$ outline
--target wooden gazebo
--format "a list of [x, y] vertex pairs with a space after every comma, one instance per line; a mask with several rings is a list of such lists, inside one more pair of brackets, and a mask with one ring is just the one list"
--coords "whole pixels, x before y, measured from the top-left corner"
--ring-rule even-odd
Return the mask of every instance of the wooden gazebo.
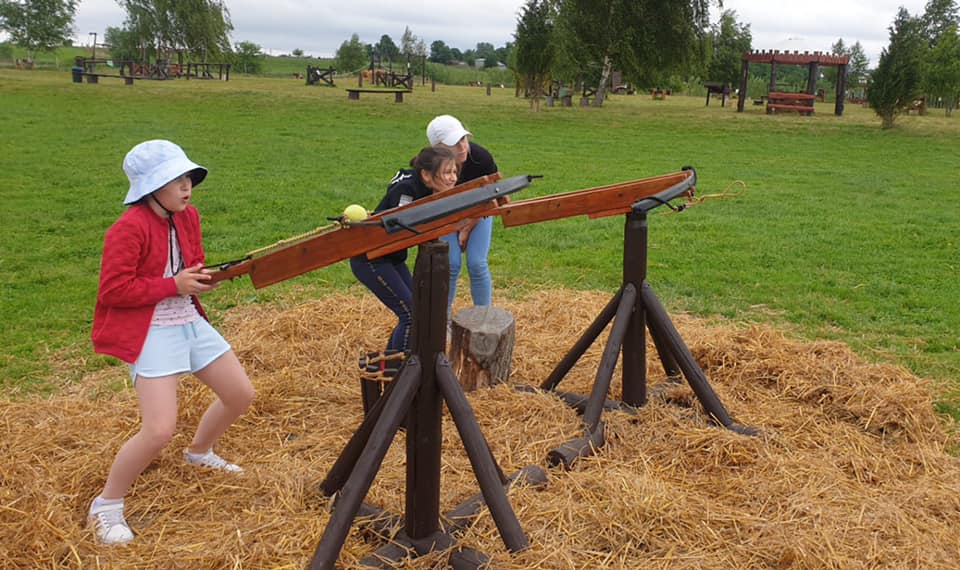
[[750, 63], [765, 63], [771, 65], [770, 91], [776, 91], [777, 66], [781, 64], [792, 65], [805, 65], [809, 68], [806, 93], [814, 96], [820, 66], [835, 66], [839, 68], [836, 89], [835, 115], [839, 116], [843, 114], [846, 85], [847, 65], [849, 61], [849, 57], [845, 55], [837, 55], [818, 52], [781, 52], [777, 50], [770, 51], [755, 51], [743, 53], [737, 111], [743, 112], [746, 98]]

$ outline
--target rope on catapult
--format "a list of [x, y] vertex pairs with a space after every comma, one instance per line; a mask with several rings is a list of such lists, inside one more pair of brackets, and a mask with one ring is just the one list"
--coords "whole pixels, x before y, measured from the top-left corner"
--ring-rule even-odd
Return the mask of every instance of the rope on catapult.
[[247, 254], [250, 257], [256, 257], [293, 244], [321, 235], [332, 232], [344, 226], [341, 222], [335, 222], [295, 236], [281, 240], [273, 244], [268, 245], [252, 251]]
[[390, 351], [388, 353], [376, 352], [368, 353], [360, 356], [358, 361], [361, 379], [379, 382], [390, 382], [396, 376], [406, 357], [406, 352]]
[[[678, 206], [666, 205], [673, 211], [667, 213], [679, 213], [686, 209], [704, 202], [709, 199], [722, 198], [738, 198], [743, 196], [746, 191], [746, 184], [741, 180], [734, 180], [725, 188], [723, 192], [694, 197], [691, 193], [686, 195], [686, 201]], [[736, 191], [729, 191], [735, 186], [740, 186]]]

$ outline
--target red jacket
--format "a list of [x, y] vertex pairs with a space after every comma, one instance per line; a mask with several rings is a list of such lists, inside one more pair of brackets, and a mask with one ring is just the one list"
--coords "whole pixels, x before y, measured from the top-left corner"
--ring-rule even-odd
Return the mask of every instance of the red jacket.
[[[178, 294], [173, 277], [163, 278], [169, 255], [168, 221], [158, 216], [147, 204], [141, 203], [129, 207], [107, 231], [105, 236], [98, 292], [91, 337], [96, 352], [111, 355], [129, 363], [135, 362], [141, 352], [150, 324], [156, 304], [163, 299]], [[199, 215], [194, 207], [188, 205], [187, 209], [173, 216], [178, 241], [186, 268], [204, 262]], [[197, 297], [192, 296], [193, 302], [201, 316], [206, 317]]]

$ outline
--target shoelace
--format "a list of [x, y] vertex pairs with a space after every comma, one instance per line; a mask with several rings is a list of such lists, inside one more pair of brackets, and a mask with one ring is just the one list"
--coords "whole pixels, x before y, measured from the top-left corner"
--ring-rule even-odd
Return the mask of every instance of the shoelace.
[[113, 508], [97, 512], [95, 516], [99, 524], [103, 526], [107, 531], [115, 526], [120, 525], [126, 526], [126, 523], [122, 507], [120, 508]]
[[239, 472], [243, 470], [238, 466], [231, 464], [214, 452], [211, 451], [189, 462], [191, 462], [201, 466], [233, 472]]
[[208, 467], [214, 467], [221, 468], [228, 463], [225, 459], [214, 453], [208, 453], [198, 458], [197, 463], [204, 465]]

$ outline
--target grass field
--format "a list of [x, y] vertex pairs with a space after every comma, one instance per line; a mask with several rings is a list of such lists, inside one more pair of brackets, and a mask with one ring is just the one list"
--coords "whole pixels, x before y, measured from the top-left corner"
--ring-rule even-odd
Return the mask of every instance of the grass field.
[[[739, 321], [769, 321], [799, 337], [843, 340], [871, 361], [895, 362], [940, 383], [942, 409], [960, 417], [960, 322], [958, 264], [960, 221], [955, 195], [960, 122], [934, 110], [929, 117], [900, 117], [894, 130], [883, 133], [870, 110], [850, 105], [843, 117], [834, 117], [831, 105], [818, 104], [816, 117], [768, 116], [750, 104], [744, 113], [680, 95], [660, 102], [641, 95], [612, 97], [602, 108], [546, 108], [536, 114], [510, 90], [440, 86], [416, 89], [400, 106], [387, 96], [348, 101], [344, 89], [306, 86], [298, 79], [232, 77], [229, 82], [202, 81], [72, 84], [69, 72], [0, 70], [0, 184], [2, 241], [0, 245], [1, 338], [0, 383], [7, 390], [51, 390], [115, 361], [93, 355], [88, 339], [103, 232], [121, 212], [127, 182], [119, 165], [128, 148], [147, 138], [170, 138], [211, 171], [194, 199], [204, 218], [205, 248], [211, 261], [224, 260], [318, 226], [352, 202], [374, 207], [392, 174], [425, 144], [424, 127], [438, 113], [455, 113], [494, 154], [503, 175], [544, 174], [516, 199], [662, 174], [690, 164], [698, 169], [700, 196], [746, 187], [739, 198], [709, 200], [677, 216], [663, 209], [650, 217], [650, 281], [669, 309]], [[496, 296], [517, 295], [552, 286], [612, 290], [620, 283], [622, 219], [589, 220], [578, 218], [506, 230], [498, 225], [491, 260]], [[214, 314], [251, 303], [291, 303], [356, 285], [344, 262], [260, 291], [244, 280], [231, 281], [204, 298]]]

